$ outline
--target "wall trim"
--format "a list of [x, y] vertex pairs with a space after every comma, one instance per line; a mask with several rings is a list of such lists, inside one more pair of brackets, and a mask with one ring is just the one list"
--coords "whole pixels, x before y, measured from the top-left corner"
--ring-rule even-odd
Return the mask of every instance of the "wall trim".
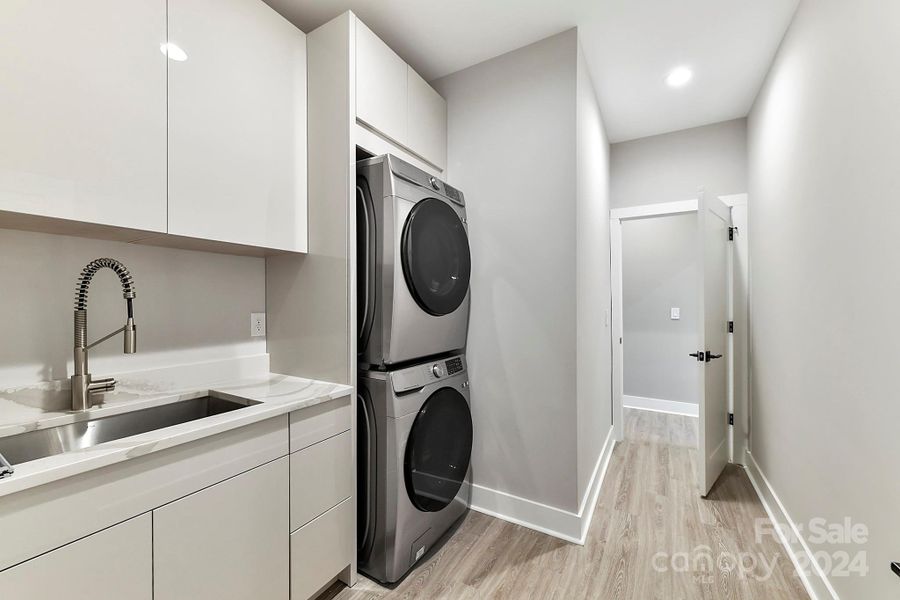
[[587, 534], [615, 444], [612, 427], [610, 427], [594, 468], [590, 482], [579, 504], [579, 509], [576, 513], [475, 484], [471, 485], [471, 509], [575, 544], [584, 545]]
[[610, 210], [610, 218], [619, 220], [677, 214], [695, 212], [698, 210], [699, 202], [697, 198], [686, 200], [643, 205], [630, 207], [614, 208]]
[[[815, 559], [813, 553], [783, 504], [756, 461], [749, 449], [746, 453], [746, 471], [751, 483], [760, 499], [769, 518], [773, 524], [779, 539], [800, 577], [804, 587], [812, 600], [841, 600]], [[807, 574], [800, 566], [801, 557], [804, 564], [812, 566], [813, 574]]]
[[699, 417], [699, 404], [685, 402], [660, 399], [627, 395], [623, 395], [623, 405], [628, 408], [658, 412], [695, 417]]

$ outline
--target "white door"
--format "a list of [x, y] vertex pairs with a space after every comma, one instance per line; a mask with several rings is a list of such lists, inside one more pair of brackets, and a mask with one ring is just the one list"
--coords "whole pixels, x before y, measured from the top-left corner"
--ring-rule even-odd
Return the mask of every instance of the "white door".
[[728, 392], [728, 307], [729, 288], [728, 257], [730, 251], [729, 232], [731, 225], [730, 210], [718, 197], [701, 189], [699, 194], [698, 217], [698, 247], [702, 269], [700, 283], [699, 348], [695, 356], [700, 369], [700, 411], [698, 466], [697, 470], [701, 495], [706, 496], [726, 466], [729, 457]]

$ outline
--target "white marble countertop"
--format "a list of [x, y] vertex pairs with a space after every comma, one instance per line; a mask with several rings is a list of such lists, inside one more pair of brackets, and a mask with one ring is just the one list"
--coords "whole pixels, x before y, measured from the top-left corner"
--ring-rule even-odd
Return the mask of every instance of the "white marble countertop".
[[98, 405], [88, 411], [76, 412], [66, 409], [69, 393], [64, 383], [54, 382], [27, 387], [0, 391], [0, 438], [36, 430], [145, 409], [208, 395], [222, 398], [259, 402], [236, 410], [136, 435], [90, 447], [15, 465], [15, 474], [0, 481], [0, 497], [81, 473], [152, 453], [345, 396], [353, 390], [351, 386], [269, 373], [247, 377], [203, 385], [174, 377], [165, 378], [132, 376], [121, 378], [116, 391], [97, 396]]

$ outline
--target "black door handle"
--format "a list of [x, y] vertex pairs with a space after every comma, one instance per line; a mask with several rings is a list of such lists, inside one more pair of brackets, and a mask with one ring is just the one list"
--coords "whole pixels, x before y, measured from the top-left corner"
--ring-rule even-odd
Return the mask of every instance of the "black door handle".
[[703, 351], [699, 351], [694, 353], [690, 353], [689, 356], [694, 357], [696, 360], [701, 362], [704, 361], [704, 353]]
[[718, 354], [720, 355], [713, 354], [709, 351], [705, 351], [705, 362], [709, 362], [712, 360], [721, 358], [724, 355]]
[[900, 562], [892, 562], [891, 564], [891, 568], [894, 573], [899, 576], [900, 576]]

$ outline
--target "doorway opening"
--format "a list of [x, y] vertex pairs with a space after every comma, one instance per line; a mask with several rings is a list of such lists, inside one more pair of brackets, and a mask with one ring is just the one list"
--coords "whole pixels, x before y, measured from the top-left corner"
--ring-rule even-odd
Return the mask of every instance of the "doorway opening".
[[[746, 195], [719, 197], [700, 188], [697, 199], [611, 210], [611, 245], [613, 284], [613, 421], [617, 439], [651, 434], [697, 450], [692, 476], [702, 495], [706, 495], [729, 461], [742, 463], [747, 431], [746, 338], [747, 330], [746, 238], [739, 253], [735, 253], [736, 223], [746, 225]], [[640, 432], [628, 431], [638, 423]]]

